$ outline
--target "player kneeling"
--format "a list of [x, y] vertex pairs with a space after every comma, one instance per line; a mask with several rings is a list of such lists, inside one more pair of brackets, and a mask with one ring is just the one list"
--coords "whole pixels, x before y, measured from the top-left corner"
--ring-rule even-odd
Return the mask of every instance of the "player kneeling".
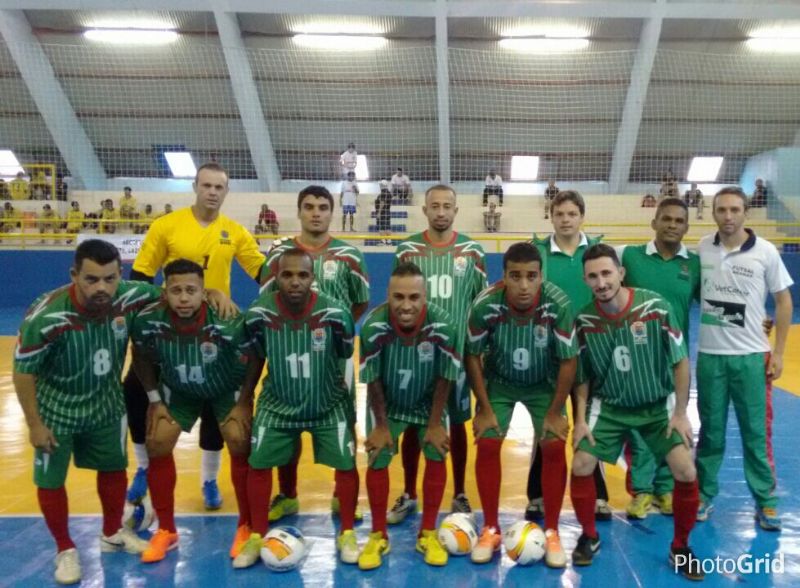
[[202, 267], [190, 260], [178, 259], [164, 267], [166, 299], [149, 306], [137, 316], [133, 326], [134, 366], [149, 399], [146, 446], [150, 462], [147, 474], [152, 503], [159, 519], [159, 528], [140, 558], [147, 563], [162, 561], [168, 551], [178, 546], [178, 536], [174, 519], [174, 498], [176, 471], [173, 450], [182, 431], [189, 431], [200, 416], [204, 403], [210, 403], [231, 456], [231, 476], [239, 508], [238, 527], [231, 551], [234, 558], [250, 534], [247, 494], [247, 460], [252, 412], [252, 398], [239, 393], [247, 368], [247, 358], [241, 351], [245, 336], [242, 316], [230, 321], [223, 321], [206, 302]]
[[425, 555], [425, 563], [437, 566], [446, 565], [449, 555], [438, 539], [436, 529], [437, 517], [446, 482], [446, 465], [444, 460], [449, 446], [449, 439], [443, 423], [444, 412], [449, 394], [460, 370], [460, 362], [452, 319], [440, 307], [426, 304], [426, 286], [423, 274], [413, 263], [400, 263], [392, 272], [388, 289], [388, 301], [371, 312], [366, 319], [361, 332], [361, 359], [360, 379], [367, 384], [368, 406], [367, 435], [365, 446], [370, 455], [366, 481], [373, 523], [368, 542], [358, 558], [359, 568], [366, 570], [377, 568], [390, 548], [387, 530], [387, 511], [389, 495], [389, 465], [396, 451], [401, 433], [419, 435], [426, 461], [423, 483], [423, 518], [416, 549]]
[[[577, 326], [581, 350], [579, 380], [573, 442], [576, 449], [572, 465], [571, 498], [583, 532], [572, 555], [574, 565], [590, 565], [601, 544], [594, 519], [595, 489], [592, 474], [599, 459], [614, 464], [631, 429], [638, 431], [658, 461], [665, 458], [675, 479], [673, 504], [674, 512], [674, 535], [669, 556], [670, 562], [677, 572], [692, 580], [703, 580], [703, 573], [688, 544], [688, 537], [695, 523], [699, 501], [696, 473], [690, 450], [693, 430], [686, 414], [690, 377], [686, 346], [671, 306], [654, 292], [621, 286], [625, 273], [613, 248], [601, 243], [589, 248], [583, 256], [584, 276], [595, 298], [578, 313]], [[590, 385], [593, 397], [587, 423], [587, 401]]]
[[253, 395], [265, 358], [269, 360], [269, 370], [256, 406], [247, 486], [253, 532], [232, 565], [238, 568], [249, 567], [258, 561], [269, 522], [269, 500], [272, 489], [272, 468], [290, 464], [297, 452], [303, 430], [310, 432], [313, 440], [315, 461], [335, 468], [336, 492], [340, 502], [341, 533], [336, 541], [342, 562], [356, 564], [359, 552], [353, 528], [359, 481], [355, 463], [355, 444], [352, 399], [344, 377], [342, 360], [351, 357], [353, 349], [354, 325], [350, 311], [332, 298], [311, 289], [314, 278], [312, 259], [304, 250], [290, 249], [280, 254], [277, 269], [278, 292], [268, 291], [261, 294], [244, 316], [252, 361], [243, 388], [243, 394]]

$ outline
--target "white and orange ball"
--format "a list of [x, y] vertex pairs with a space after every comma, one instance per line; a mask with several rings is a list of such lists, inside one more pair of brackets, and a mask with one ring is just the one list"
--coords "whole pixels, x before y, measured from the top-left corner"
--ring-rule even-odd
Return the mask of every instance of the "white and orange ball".
[[307, 554], [308, 544], [301, 531], [295, 527], [289, 526], [281, 526], [270, 530], [264, 538], [264, 543], [260, 554], [263, 562], [270, 570], [281, 572], [288, 571], [296, 568]]
[[506, 552], [509, 558], [521, 565], [528, 565], [537, 562], [542, 559], [545, 553], [545, 534], [537, 524], [523, 520], [515, 523], [506, 529], [503, 535], [503, 541]]
[[443, 520], [438, 530], [438, 537], [440, 542], [450, 554], [458, 556], [469, 554], [477, 543], [478, 539], [477, 531], [473, 520], [468, 514], [462, 513], [452, 513]]

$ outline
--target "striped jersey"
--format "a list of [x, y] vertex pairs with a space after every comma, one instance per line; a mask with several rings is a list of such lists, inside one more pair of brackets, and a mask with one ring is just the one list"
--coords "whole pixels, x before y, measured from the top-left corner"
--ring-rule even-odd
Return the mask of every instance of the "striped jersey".
[[611, 405], [626, 407], [636, 407], [662, 400], [674, 391], [673, 367], [687, 356], [686, 345], [677, 318], [668, 302], [652, 291], [636, 288], [628, 288], [629, 298], [624, 308], [616, 315], [606, 314], [595, 301], [588, 304], [578, 313], [577, 324], [581, 357], [578, 382], [591, 381], [591, 393]]
[[134, 320], [131, 333], [132, 342], [142, 349], [159, 367], [160, 384], [168, 391], [179, 391], [183, 394], [202, 399], [211, 399], [238, 391], [241, 386], [247, 367], [247, 357], [241, 349], [245, 341], [244, 320], [243, 314], [230, 321], [223, 321], [205, 301], [191, 323], [182, 323], [170, 308], [165, 299], [147, 306]]
[[427, 425], [431, 410], [436, 383], [440, 377], [455, 383], [461, 368], [460, 354], [456, 349], [455, 330], [452, 319], [442, 308], [432, 304], [424, 308], [418, 323], [411, 332], [404, 332], [393, 321], [388, 305], [384, 303], [368, 313], [360, 332], [360, 381], [368, 384], [377, 380], [383, 383], [387, 417], [418, 425]]
[[427, 300], [441, 307], [455, 320], [458, 353], [462, 355], [466, 331], [466, 319], [470, 306], [476, 297], [487, 285], [484, 249], [475, 241], [463, 234], [455, 232], [451, 241], [441, 245], [432, 244], [426, 231], [408, 237], [398, 245], [395, 255], [395, 266], [401, 262], [412, 262], [420, 268], [426, 279]]
[[564, 292], [552, 283], [543, 282], [534, 303], [528, 311], [522, 312], [515, 309], [507, 302], [505, 285], [501, 281], [483, 291], [472, 306], [469, 316], [466, 352], [473, 355], [484, 354], [484, 370], [486, 381], [495, 381], [509, 386], [528, 387], [545, 382], [555, 386], [561, 361], [576, 357], [578, 352], [574, 315], [569, 300]]
[[281, 254], [289, 249], [298, 248], [306, 252], [312, 257], [315, 280], [311, 289], [325, 294], [343, 303], [349, 310], [354, 305], [369, 301], [369, 280], [363, 253], [357, 248], [342, 240], [331, 237], [327, 243], [315, 249], [304, 247], [295, 237], [282, 242], [269, 252], [265, 264], [266, 279], [263, 290], [277, 291], [278, 262]]
[[249, 341], [245, 344], [249, 354], [267, 358], [269, 370], [263, 381], [263, 388], [257, 403], [257, 413], [265, 414], [266, 418], [260, 418], [263, 425], [278, 428], [303, 428], [340, 423], [352, 417], [352, 400], [344, 378], [342, 359], [350, 358], [353, 352], [354, 326], [350, 310], [332, 298], [320, 293], [313, 293], [307, 307], [296, 316], [282, 303], [278, 292], [265, 292], [260, 295], [245, 314], [245, 325]]
[[66, 286], [40, 296], [29, 308], [19, 331], [13, 366], [17, 372], [36, 375], [36, 397], [43, 422], [56, 434], [70, 434], [93, 430], [119, 420], [125, 413], [121, 382], [121, 373], [124, 364], [130, 330], [134, 315], [147, 305], [160, 298], [161, 288], [142, 282], [121, 281], [109, 311], [99, 316], [88, 313], [77, 300], [74, 285]]

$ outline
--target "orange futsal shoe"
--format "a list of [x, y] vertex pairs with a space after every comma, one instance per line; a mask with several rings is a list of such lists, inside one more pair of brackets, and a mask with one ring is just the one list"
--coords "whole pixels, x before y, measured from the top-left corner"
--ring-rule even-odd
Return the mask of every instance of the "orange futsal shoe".
[[154, 563], [163, 560], [166, 556], [167, 552], [178, 547], [178, 534], [164, 529], [158, 529], [150, 540], [149, 547], [141, 554], [141, 561], [144, 563]]
[[249, 538], [252, 531], [249, 526], [245, 524], [238, 527], [229, 552], [231, 558], [234, 559], [238, 556], [242, 549], [242, 548]]

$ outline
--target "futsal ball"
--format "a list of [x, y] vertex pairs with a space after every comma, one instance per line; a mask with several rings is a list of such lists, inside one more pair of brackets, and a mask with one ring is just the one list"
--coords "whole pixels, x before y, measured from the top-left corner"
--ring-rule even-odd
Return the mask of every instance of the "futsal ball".
[[298, 566], [307, 553], [307, 542], [300, 530], [291, 526], [281, 526], [271, 530], [266, 534], [261, 552], [261, 559], [269, 569], [280, 572], [292, 570]]
[[545, 535], [541, 528], [535, 523], [526, 521], [519, 521], [510, 526], [504, 533], [503, 540], [506, 552], [510, 559], [521, 565], [528, 565], [537, 562], [542, 559], [545, 553]]
[[447, 550], [451, 555], [465, 555], [471, 552], [478, 540], [477, 532], [473, 520], [468, 514], [462, 513], [452, 513], [443, 520], [438, 530], [438, 537], [440, 542]]
[[151, 500], [149, 496], [145, 496], [139, 504], [134, 504], [128, 501], [125, 502], [123, 514], [123, 524], [129, 528], [136, 532], [147, 530], [153, 523], [156, 517]]

